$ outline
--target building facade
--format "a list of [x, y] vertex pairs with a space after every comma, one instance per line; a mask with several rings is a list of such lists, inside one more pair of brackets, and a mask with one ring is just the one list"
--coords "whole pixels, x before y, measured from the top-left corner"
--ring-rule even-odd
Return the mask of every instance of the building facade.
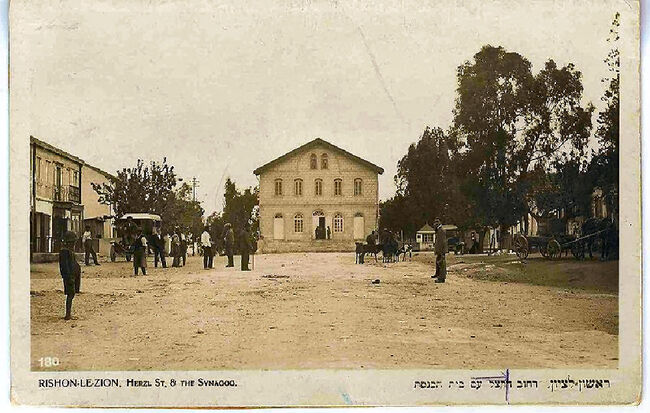
[[81, 179], [83, 160], [35, 138], [31, 137], [30, 142], [31, 186], [31, 244], [32, 252], [41, 253], [58, 252], [61, 246], [61, 239], [64, 232], [70, 230], [82, 235], [83, 207], [81, 200]]
[[321, 139], [316, 139], [258, 168], [254, 172], [259, 178], [260, 239], [258, 247], [261, 252], [320, 251], [346, 251], [354, 249], [354, 242], [364, 240], [367, 235], [378, 226], [378, 174], [383, 173], [383, 169], [367, 161]]
[[114, 237], [114, 225], [113, 210], [111, 205], [100, 203], [98, 195], [93, 188], [91, 184], [110, 184], [114, 177], [110, 174], [96, 167], [86, 164], [82, 166], [81, 195], [83, 201], [84, 209], [84, 228], [89, 225], [93, 238], [94, 248], [99, 254], [108, 256], [110, 252], [110, 238]]
[[[107, 255], [110, 248], [109, 240], [114, 234], [112, 210], [110, 205], [100, 204], [98, 196], [91, 184], [109, 183], [113, 176], [85, 162], [79, 158], [32, 136], [30, 140], [30, 169], [31, 173], [30, 186], [30, 226], [32, 259], [35, 259], [33, 254], [40, 254], [36, 259], [40, 261], [53, 258], [46, 255], [60, 251], [62, 236], [68, 230], [75, 232], [80, 240], [86, 225], [90, 225], [95, 245], [95, 251]], [[77, 251], [81, 251], [82, 247], [79, 241], [76, 246]]]

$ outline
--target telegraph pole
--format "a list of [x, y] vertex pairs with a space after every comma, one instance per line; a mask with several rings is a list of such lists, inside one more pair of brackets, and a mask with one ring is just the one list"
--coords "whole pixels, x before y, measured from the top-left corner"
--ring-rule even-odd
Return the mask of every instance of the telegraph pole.
[[193, 177], [192, 180], [192, 185], [193, 196], [192, 198], [194, 203], [196, 200], [196, 188], [200, 186], [199, 183], [199, 182], [196, 177]]

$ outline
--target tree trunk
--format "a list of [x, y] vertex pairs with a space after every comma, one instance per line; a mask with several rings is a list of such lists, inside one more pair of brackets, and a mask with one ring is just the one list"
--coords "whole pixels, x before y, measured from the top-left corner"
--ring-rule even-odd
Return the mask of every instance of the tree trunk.
[[484, 240], [486, 232], [486, 228], [484, 227], [480, 230], [479, 235], [478, 244], [479, 242], [477, 253], [483, 253]]

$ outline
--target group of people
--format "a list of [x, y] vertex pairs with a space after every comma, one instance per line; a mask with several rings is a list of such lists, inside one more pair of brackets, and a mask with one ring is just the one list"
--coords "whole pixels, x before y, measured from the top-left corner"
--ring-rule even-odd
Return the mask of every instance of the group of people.
[[[446, 232], [443, 227], [440, 218], [435, 218], [433, 225], [435, 232], [435, 239], [434, 250], [436, 258], [436, 269], [434, 274], [430, 277], [435, 279], [435, 283], [444, 283], [446, 280], [446, 255], [448, 251], [448, 242]], [[362, 265], [364, 261], [363, 257], [366, 251], [373, 251], [377, 252], [380, 245], [384, 257], [389, 256], [392, 249], [397, 247], [398, 243], [396, 234], [385, 228], [379, 234], [374, 230], [366, 237], [366, 241], [368, 248], [361, 249], [361, 255], [358, 262]], [[379, 241], [379, 245], [377, 247], [377, 241]], [[358, 249], [357, 254], [360, 254]]]
[[315, 229], [315, 239], [327, 239], [327, 240], [331, 239], [331, 231], [330, 226], [325, 227], [318, 225]]
[[[250, 254], [255, 252], [256, 248], [253, 243], [250, 232], [250, 227], [247, 222], [239, 232], [237, 236], [238, 248], [241, 255], [241, 271], [250, 271], [249, 266]], [[212, 239], [208, 226], [205, 226], [200, 238], [203, 255], [204, 269], [209, 269], [213, 268], [213, 257], [217, 253], [215, 244]], [[226, 268], [234, 267], [235, 236], [233, 227], [230, 223], [226, 223], [221, 237], [224, 247], [224, 252], [228, 260]]]

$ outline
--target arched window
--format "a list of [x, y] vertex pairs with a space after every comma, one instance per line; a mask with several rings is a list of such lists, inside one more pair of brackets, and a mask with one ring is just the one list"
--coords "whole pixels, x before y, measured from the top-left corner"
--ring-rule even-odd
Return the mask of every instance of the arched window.
[[359, 196], [362, 195], [362, 180], [359, 178], [358, 178], [354, 180], [354, 194], [355, 196]]
[[321, 156], [321, 169], [328, 169], [328, 155], [325, 153], [324, 152]]
[[334, 195], [338, 196], [342, 195], [342, 180], [340, 179], [335, 179], [334, 182]]
[[333, 224], [334, 226], [334, 231], [335, 233], [339, 233], [343, 232], [344, 228], [344, 222], [342, 214], [338, 213], [334, 216]]
[[282, 191], [282, 179], [276, 179], [275, 182], [275, 194], [276, 196], [280, 196], [283, 194]]
[[317, 158], [316, 154], [313, 154], [313, 152], [310, 156], [310, 169], [317, 169]]
[[302, 187], [303, 182], [302, 179], [295, 179], [294, 184], [294, 194], [297, 196], [302, 196], [303, 192], [302, 191], [303, 185]]
[[314, 192], [316, 196], [321, 196], [323, 191], [322, 190], [322, 180], [320, 179], [316, 179], [315, 182], [315, 192]]
[[274, 217], [275, 218], [283, 218], [283, 217], [282, 213], [276, 213]]
[[303, 219], [303, 215], [299, 213], [294, 216], [294, 232], [298, 233], [302, 233], [304, 228]]

